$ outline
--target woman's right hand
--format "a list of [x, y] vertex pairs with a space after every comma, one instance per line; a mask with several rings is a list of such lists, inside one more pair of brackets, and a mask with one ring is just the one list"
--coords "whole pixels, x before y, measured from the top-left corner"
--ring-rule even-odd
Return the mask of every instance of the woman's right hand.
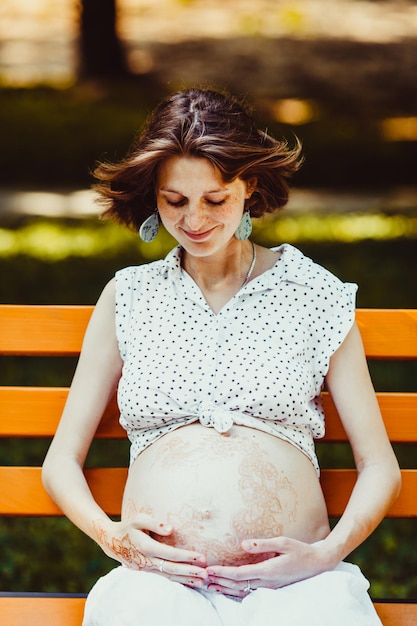
[[152, 537], [151, 533], [163, 536], [169, 536], [173, 531], [173, 526], [158, 521], [146, 514], [142, 513], [123, 521], [97, 520], [93, 523], [97, 542], [106, 554], [128, 568], [138, 570], [151, 571], [177, 582], [193, 587], [202, 587], [207, 579], [206, 562], [204, 555], [195, 552], [174, 547], [158, 541]]

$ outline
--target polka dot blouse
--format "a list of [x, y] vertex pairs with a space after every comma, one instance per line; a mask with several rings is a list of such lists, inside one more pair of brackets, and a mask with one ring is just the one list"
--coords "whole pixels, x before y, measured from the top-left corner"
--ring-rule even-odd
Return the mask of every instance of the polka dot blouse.
[[260, 430], [292, 443], [308, 456], [319, 473], [313, 439], [324, 436], [324, 418], [321, 399], [321, 391], [331, 356], [343, 341], [354, 321], [356, 285], [342, 282], [327, 270], [316, 264], [291, 245], [285, 244], [277, 249], [283, 252], [274, 267], [250, 282], [233, 297], [216, 316], [209, 307], [196, 283], [181, 267], [181, 247], [174, 248], [165, 259], [144, 265], [126, 268], [116, 273], [116, 331], [124, 368], [118, 390], [121, 425], [126, 429], [131, 443], [131, 462], [147, 447], [163, 435], [181, 426], [198, 421], [223, 433], [236, 424]]

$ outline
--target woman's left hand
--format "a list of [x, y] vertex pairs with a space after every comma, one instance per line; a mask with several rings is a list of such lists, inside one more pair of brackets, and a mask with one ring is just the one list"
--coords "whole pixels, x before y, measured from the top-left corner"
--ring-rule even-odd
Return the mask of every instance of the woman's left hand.
[[267, 555], [263, 561], [253, 564], [238, 566], [211, 566], [207, 568], [208, 576], [209, 590], [241, 598], [260, 587], [274, 589], [308, 578], [332, 568], [337, 564], [329, 564], [321, 546], [321, 542], [310, 544], [286, 537], [280, 537], [271, 539], [254, 539], [242, 541], [242, 547], [245, 551], [254, 555], [263, 553]]

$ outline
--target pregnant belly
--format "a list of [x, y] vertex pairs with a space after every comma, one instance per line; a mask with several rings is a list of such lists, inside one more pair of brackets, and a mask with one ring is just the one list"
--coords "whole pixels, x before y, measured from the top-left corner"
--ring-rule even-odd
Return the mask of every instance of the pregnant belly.
[[[139, 456], [130, 470], [123, 501], [122, 515], [125, 519], [143, 511], [173, 525], [174, 531], [169, 537], [157, 536], [160, 541], [206, 554], [208, 564], [239, 564], [254, 562], [254, 557], [242, 551], [241, 544], [242, 539], [272, 537], [284, 535], [312, 542], [322, 538], [329, 532], [325, 505], [315, 471], [307, 457], [292, 445], [264, 433], [243, 427], [234, 426], [228, 433], [222, 434], [198, 424], [191, 424], [164, 436]], [[265, 557], [258, 555], [258, 560]]]

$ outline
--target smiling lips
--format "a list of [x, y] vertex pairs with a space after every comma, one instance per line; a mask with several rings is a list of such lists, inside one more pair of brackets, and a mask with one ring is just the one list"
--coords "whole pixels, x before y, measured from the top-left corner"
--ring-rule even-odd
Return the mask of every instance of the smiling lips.
[[213, 227], [208, 230], [201, 232], [196, 232], [188, 231], [183, 229], [184, 234], [191, 240], [194, 241], [198, 241], [203, 240], [211, 234], [215, 228], [216, 227]]

